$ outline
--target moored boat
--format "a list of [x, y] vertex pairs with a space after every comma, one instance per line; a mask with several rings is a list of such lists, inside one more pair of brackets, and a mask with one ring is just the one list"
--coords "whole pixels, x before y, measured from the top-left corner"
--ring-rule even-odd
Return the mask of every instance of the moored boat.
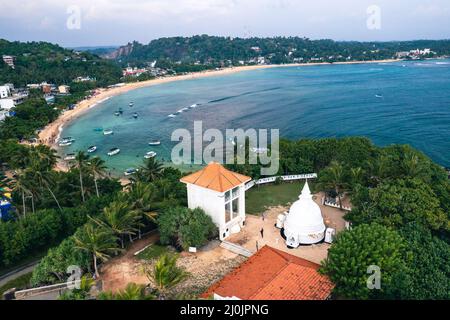
[[107, 154], [109, 155], [107, 156], [112, 156], [116, 155], [120, 153], [120, 149], [118, 148], [112, 148]]
[[192, 109], [197, 107], [198, 105], [199, 104], [194, 104], [192, 105], [188, 108]]
[[134, 113], [133, 116], [133, 118], [137, 119], [138, 117], [138, 113]]
[[167, 116], [170, 118], [174, 118], [177, 116], [175, 114], [171, 114]]
[[87, 150], [88, 153], [94, 153], [97, 149], [97, 147], [95, 146], [90, 146]]
[[129, 105], [129, 107], [133, 107], [134, 106], [134, 102], [130, 102]]
[[157, 146], [161, 145], [161, 141], [159, 140], [153, 140], [149, 142], [149, 145], [152, 146]]
[[120, 116], [122, 114], [118, 111], [117, 111], [113, 114], [116, 116]]
[[125, 177], [126, 176], [129, 176], [134, 174], [138, 172], [139, 171], [138, 169], [130, 168], [128, 169], [124, 172]]
[[108, 130], [104, 130], [103, 133], [105, 135], [110, 135], [114, 134], [113, 130], [109, 129]]
[[61, 147], [64, 147], [72, 145], [73, 142], [67, 141], [62, 141], [57, 144]]
[[145, 156], [143, 157], [147, 159], [148, 159], [156, 157], [157, 153], [153, 151], [149, 151], [151, 152], [147, 152]]
[[72, 153], [71, 154], [67, 154], [64, 158], [65, 161], [72, 161], [76, 159], [76, 155]]

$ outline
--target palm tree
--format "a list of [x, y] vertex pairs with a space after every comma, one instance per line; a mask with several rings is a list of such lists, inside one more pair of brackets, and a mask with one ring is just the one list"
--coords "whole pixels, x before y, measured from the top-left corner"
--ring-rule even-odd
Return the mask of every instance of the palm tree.
[[140, 217], [135, 211], [131, 210], [128, 203], [120, 201], [116, 201], [111, 203], [108, 207], [104, 208], [102, 215], [98, 218], [91, 218], [98, 226], [109, 228], [115, 235], [119, 237], [121, 243], [121, 247], [124, 248], [123, 235], [128, 235], [130, 238], [130, 242], [132, 242], [131, 236], [134, 235], [140, 222], [139, 223]]
[[154, 296], [150, 294], [147, 294], [145, 286], [133, 283], [129, 283], [125, 289], [121, 290], [115, 294], [111, 292], [102, 292], [98, 297], [99, 300], [119, 300], [123, 301], [132, 300], [153, 300]]
[[88, 166], [88, 170], [93, 176], [95, 187], [97, 197], [99, 197], [99, 192], [97, 180], [100, 177], [104, 177], [107, 167], [105, 164], [105, 161], [98, 157], [94, 157], [89, 161]]
[[89, 159], [89, 156], [84, 153], [86, 152], [80, 151], [76, 154], [76, 156], [74, 161], [73, 168], [74, 168], [78, 169], [79, 173], [80, 185], [81, 191], [82, 201], [85, 202], [85, 196], [83, 182], [83, 171], [86, 167]]
[[56, 164], [59, 157], [58, 156], [56, 150], [50, 148], [44, 145], [38, 145], [34, 147], [31, 147], [30, 153], [29, 157], [34, 158], [40, 162], [43, 166], [49, 170], [53, 169]]
[[354, 188], [357, 184], [361, 184], [363, 180], [364, 172], [364, 170], [360, 167], [356, 167], [358, 168], [351, 168], [350, 171], [352, 184], [352, 188]]
[[88, 223], [78, 232], [74, 236], [75, 244], [75, 248], [80, 250], [85, 251], [92, 255], [94, 268], [96, 277], [99, 277], [98, 266], [98, 260], [105, 261], [110, 260], [111, 254], [115, 254], [121, 250], [117, 248], [117, 239], [113, 233], [109, 229], [102, 227], [97, 227], [90, 223]]
[[155, 285], [158, 290], [159, 294], [159, 299], [164, 300], [167, 290], [171, 288], [184, 280], [188, 275], [183, 269], [177, 266], [177, 256], [169, 254], [163, 254], [154, 265], [153, 269], [147, 269], [145, 272], [149, 280]]
[[[26, 199], [25, 195], [27, 194], [31, 194], [30, 188], [28, 180], [23, 176], [25, 175], [19, 175], [16, 179], [14, 185], [14, 190], [22, 196], [23, 217], [27, 216], [26, 215]], [[33, 213], [34, 211], [34, 204], [33, 206]]]
[[135, 176], [136, 180], [138, 181], [149, 182], [149, 183], [154, 181], [161, 177], [163, 173], [163, 164], [158, 161], [154, 158], [151, 158], [144, 161], [144, 165], [140, 167], [138, 172]]
[[332, 161], [329, 167], [324, 170], [321, 180], [323, 180], [319, 184], [321, 188], [328, 189], [333, 189], [338, 197], [339, 203], [340, 208], [342, 209], [342, 199], [341, 199], [347, 185], [345, 181], [344, 168], [340, 163], [336, 161]]
[[46, 189], [50, 193], [52, 197], [55, 201], [60, 211], [62, 212], [62, 209], [56, 196], [53, 191], [51, 187], [54, 183], [56, 179], [55, 176], [56, 173], [53, 171], [47, 170], [43, 168], [37, 164], [35, 164], [24, 172], [26, 176], [30, 181], [34, 181], [40, 188], [41, 190]]

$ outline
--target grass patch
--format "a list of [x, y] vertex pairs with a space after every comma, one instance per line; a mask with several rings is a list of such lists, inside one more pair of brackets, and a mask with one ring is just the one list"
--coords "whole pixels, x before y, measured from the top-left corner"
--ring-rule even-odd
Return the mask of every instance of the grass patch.
[[151, 260], [159, 258], [162, 255], [171, 251], [167, 246], [157, 245], [158, 244], [153, 244], [137, 255], [137, 258], [144, 260]]
[[19, 290], [27, 288], [30, 284], [31, 276], [32, 276], [32, 272], [19, 276], [18, 278], [17, 278], [8, 282], [4, 285], [0, 287], [0, 297], [2, 297], [4, 292], [5, 292], [10, 289], [15, 288]]
[[[270, 207], [282, 205], [284, 206], [297, 200], [300, 194], [304, 184], [304, 180], [300, 182], [286, 183], [255, 186], [253, 188], [246, 192], [246, 213], [254, 215], [260, 215]], [[310, 182], [310, 187], [313, 187]]]

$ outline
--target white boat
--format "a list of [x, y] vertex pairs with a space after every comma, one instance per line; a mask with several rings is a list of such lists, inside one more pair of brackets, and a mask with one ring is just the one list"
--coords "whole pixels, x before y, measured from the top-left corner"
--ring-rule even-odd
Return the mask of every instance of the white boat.
[[194, 104], [192, 105], [188, 108], [192, 109], [197, 107], [198, 105], [199, 104]]
[[72, 145], [73, 142], [67, 141], [61, 141], [59, 144], [60, 147], [64, 147]]
[[131, 168], [127, 169], [124, 173], [125, 176], [129, 176], [134, 174], [140, 170], [138, 169]]
[[129, 105], [129, 107], [133, 107], [134, 106], [134, 102], [130, 102]]
[[97, 149], [97, 147], [95, 146], [90, 146], [87, 150], [88, 153], [94, 153]]
[[157, 153], [153, 151], [149, 151], [151, 152], [147, 152], [145, 156], [143, 157], [147, 159], [148, 159], [156, 157]]
[[181, 109], [177, 112], [180, 113], [182, 113], [190, 109], [187, 107], [186, 107]]
[[122, 114], [118, 111], [117, 111], [113, 114], [116, 116], [120, 116]]
[[149, 144], [151, 146], [157, 146], [161, 145], [161, 141], [159, 140], [152, 140], [154, 141], [150, 141]]
[[108, 153], [107, 152], [108, 156], [112, 156], [116, 155], [120, 153], [120, 149], [118, 148], [115, 148], [111, 149]]
[[110, 135], [114, 134], [113, 130], [104, 130], [103, 133], [105, 135]]
[[133, 116], [133, 118], [137, 119], [138, 117], [138, 113], [134, 113]]
[[175, 114], [171, 114], [167, 116], [170, 118], [174, 118], [177, 116]]
[[375, 97], [378, 98], [383, 98], [383, 95], [379, 94], [376, 94]]
[[67, 154], [64, 158], [65, 161], [71, 161], [76, 159], [76, 155], [74, 154]]

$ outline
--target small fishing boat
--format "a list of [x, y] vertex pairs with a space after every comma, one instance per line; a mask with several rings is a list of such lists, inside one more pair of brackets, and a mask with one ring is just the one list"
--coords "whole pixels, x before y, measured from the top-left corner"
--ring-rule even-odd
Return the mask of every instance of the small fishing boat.
[[67, 141], [62, 141], [57, 144], [61, 147], [64, 147], [72, 145], [73, 142]]
[[66, 138], [62, 138], [60, 141], [61, 143], [68, 142], [76, 142], [74, 141], [76, 140], [71, 137], [65, 137]]
[[126, 176], [129, 176], [134, 174], [138, 172], [140, 170], [138, 169], [130, 168], [128, 169], [124, 172], [125, 177]]
[[133, 116], [133, 118], [137, 119], [138, 117], [138, 113], [134, 113]]
[[192, 109], [196, 108], [198, 105], [199, 104], [194, 104], [192, 105], [188, 108]]
[[378, 98], [383, 98], [383, 95], [379, 94], [376, 94], [375, 97]]
[[171, 114], [167, 116], [170, 118], [174, 118], [177, 116], [175, 114]]
[[90, 146], [87, 150], [88, 153], [94, 153], [97, 149], [97, 147], [95, 146]]
[[181, 109], [177, 112], [180, 113], [182, 113], [190, 109], [187, 107], [186, 107]]
[[118, 148], [112, 148], [107, 154], [109, 155], [107, 156], [112, 156], [116, 155], [120, 153], [120, 149]]
[[103, 133], [106, 137], [106, 135], [110, 135], [114, 134], [113, 130], [109, 129], [108, 130], [104, 130]]
[[147, 159], [148, 159], [156, 157], [157, 153], [153, 151], [149, 151], [151, 152], [147, 152], [145, 156], [143, 157]]
[[153, 140], [149, 142], [149, 145], [152, 146], [157, 146], [161, 145], [161, 141], [159, 140]]
[[129, 107], [133, 107], [134, 106], [134, 102], [130, 102], [129, 105]]
[[118, 111], [117, 111], [113, 114], [116, 116], [120, 116], [122, 114]]
[[72, 161], [76, 159], [76, 155], [72, 153], [71, 154], [67, 154], [64, 158], [65, 161]]

